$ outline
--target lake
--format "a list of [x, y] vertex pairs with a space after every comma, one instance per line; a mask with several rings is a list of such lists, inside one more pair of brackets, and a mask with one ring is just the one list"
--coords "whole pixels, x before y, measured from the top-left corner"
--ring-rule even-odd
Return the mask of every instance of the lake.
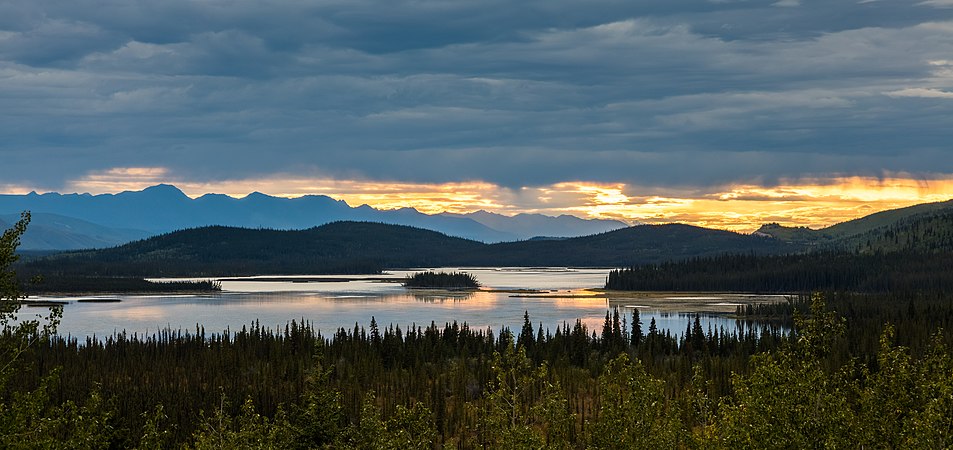
[[[437, 268], [443, 271], [463, 270], [474, 275], [483, 287], [475, 292], [406, 289], [396, 281], [415, 271], [388, 271], [382, 276], [335, 277], [309, 276], [239, 278], [222, 281], [222, 293], [195, 295], [101, 295], [94, 298], [120, 300], [114, 303], [86, 302], [91, 297], [37, 297], [41, 299], [65, 301], [63, 320], [58, 328], [60, 335], [78, 338], [101, 337], [124, 331], [129, 334], [149, 335], [166, 328], [190, 331], [201, 325], [209, 333], [240, 329], [256, 321], [268, 328], [283, 327], [292, 320], [309, 322], [328, 337], [341, 327], [352, 328], [357, 324], [366, 328], [373, 316], [381, 327], [398, 325], [405, 329], [413, 325], [426, 327], [431, 323], [466, 322], [472, 328], [492, 328], [496, 334], [504, 325], [518, 333], [526, 310], [535, 328], [540, 325], [553, 331], [564, 323], [574, 324], [577, 319], [599, 334], [607, 309], [618, 306], [628, 321], [632, 308], [639, 308], [645, 333], [653, 317], [659, 329], [681, 335], [695, 312], [701, 313], [702, 326], [734, 330], [740, 322], [724, 316], [740, 304], [781, 301], [784, 297], [730, 294], [640, 293], [604, 293], [590, 290], [604, 285], [609, 269], [523, 268]], [[42, 313], [43, 308], [23, 308], [20, 315]]]

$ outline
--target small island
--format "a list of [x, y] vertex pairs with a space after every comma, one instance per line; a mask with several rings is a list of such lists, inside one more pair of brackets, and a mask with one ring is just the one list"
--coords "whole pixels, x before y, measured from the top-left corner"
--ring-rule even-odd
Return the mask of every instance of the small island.
[[461, 272], [437, 272], [429, 271], [427, 272], [419, 272], [405, 278], [403, 285], [410, 288], [428, 288], [451, 289], [478, 289], [480, 286], [475, 277], [469, 273]]

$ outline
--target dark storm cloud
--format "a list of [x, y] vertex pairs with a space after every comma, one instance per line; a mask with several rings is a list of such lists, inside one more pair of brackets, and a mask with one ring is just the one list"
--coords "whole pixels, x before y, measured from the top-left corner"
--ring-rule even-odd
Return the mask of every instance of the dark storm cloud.
[[550, 183], [574, 179], [687, 186], [753, 180], [767, 183], [780, 178], [901, 172], [924, 175], [953, 173], [948, 143], [953, 141], [953, 11], [942, 2], [868, 1], [655, 1], [537, 2], [375, 1], [273, 2], [251, 1], [13, 1], [0, 4], [0, 176], [4, 183], [56, 187], [87, 172], [117, 167], [167, 167], [178, 177], [210, 179], [265, 177], [273, 173], [431, 181], [484, 180], [510, 186]]

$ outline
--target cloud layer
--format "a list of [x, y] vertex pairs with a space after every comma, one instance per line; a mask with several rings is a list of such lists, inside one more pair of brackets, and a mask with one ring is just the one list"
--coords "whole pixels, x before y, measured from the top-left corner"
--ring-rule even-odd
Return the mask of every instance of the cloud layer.
[[[953, 192], [953, 177], [929, 180], [915, 180], [908, 174], [899, 173], [880, 178], [844, 177], [792, 181], [783, 180], [771, 187], [739, 184], [688, 188], [577, 181], [530, 187], [513, 188], [486, 182], [421, 183], [401, 181], [335, 180], [282, 174], [266, 178], [220, 181], [175, 180], [176, 186], [193, 198], [212, 192], [241, 197], [266, 186], [273, 195], [288, 197], [311, 195], [326, 195], [355, 206], [366, 204], [382, 209], [414, 208], [425, 213], [466, 213], [482, 209], [508, 215], [523, 213], [540, 213], [552, 216], [567, 214], [579, 217], [614, 219], [632, 224], [677, 222], [744, 232], [755, 231], [762, 223], [777, 222], [787, 225], [820, 228], [883, 210], [904, 207], [920, 203], [946, 201]], [[66, 185], [66, 192], [114, 193], [126, 190], [135, 191], [176, 178], [163, 168], [123, 168], [94, 173]], [[25, 189], [13, 187], [17, 193], [26, 193]]]
[[941, 178], [953, 173], [953, 10], [946, 1], [618, 1], [449, 1], [358, 0], [313, 2], [224, 0], [10, 0], [0, 4], [0, 175], [3, 185], [58, 189], [92, 174], [125, 167], [161, 167], [180, 179], [207, 181], [266, 179], [282, 173], [296, 178], [384, 180], [411, 183], [488, 183], [514, 190], [573, 181], [692, 189], [737, 183], [768, 186], [787, 180], [905, 172], [915, 178]]

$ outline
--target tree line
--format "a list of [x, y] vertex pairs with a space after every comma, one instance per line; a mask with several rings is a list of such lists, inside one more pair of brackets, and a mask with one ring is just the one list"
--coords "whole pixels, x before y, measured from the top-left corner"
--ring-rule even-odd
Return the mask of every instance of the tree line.
[[0, 448], [752, 448], [881, 447], [904, 448], [946, 448], [953, 445], [953, 343], [948, 332], [953, 326], [953, 299], [944, 291], [911, 290], [862, 293], [839, 291], [792, 296], [786, 303], [738, 309], [738, 328], [705, 329], [696, 315], [679, 336], [642, 320], [637, 309], [608, 309], [601, 327], [592, 331], [579, 321], [550, 330], [535, 325], [527, 313], [519, 330], [471, 329], [466, 323], [381, 325], [372, 317], [367, 327], [357, 324], [326, 336], [308, 324], [291, 322], [283, 330], [268, 330], [255, 323], [235, 331], [169, 330], [149, 336], [118, 334], [81, 342], [54, 334], [62, 311], [54, 306], [43, 320], [13, 320], [21, 294], [12, 271], [17, 241], [28, 220], [28, 216], [0, 238]]
[[654, 291], [717, 291], [783, 293], [822, 291], [865, 292], [887, 293], [892, 292], [943, 292], [953, 290], [953, 275], [948, 269], [953, 266], [953, 252], [922, 253], [910, 251], [887, 253], [862, 253], [833, 251], [779, 255], [730, 254], [654, 264], [637, 265], [611, 271], [606, 280], [606, 288], [613, 290]]
[[[644, 448], [652, 443], [723, 448], [774, 442], [797, 442], [809, 447], [827, 442], [883, 444], [918, 447], [925, 442], [947, 442], [953, 406], [946, 394], [953, 391], [953, 355], [949, 351], [950, 339], [939, 330], [953, 326], [953, 305], [947, 297], [903, 297], [832, 294], [794, 297], [785, 306], [751, 312], [761, 326], [705, 330], [696, 317], [679, 337], [642, 322], [637, 312], [608, 311], [601, 329], [591, 330], [579, 321], [547, 331], [526, 316], [521, 330], [478, 330], [458, 323], [401, 326], [371, 323], [324, 336], [306, 323], [290, 323], [282, 330], [266, 330], [255, 324], [240, 330], [208, 334], [201, 328], [142, 336], [116, 335], [83, 343], [35, 331], [32, 344], [15, 359], [16, 370], [4, 374], [2, 395], [5, 446], [15, 446], [26, 433], [49, 433], [50, 442], [74, 443], [78, 436], [98, 442], [91, 447], [208, 447], [369, 448], [374, 446], [424, 448], [620, 448]], [[6, 332], [2, 338], [6, 349], [17, 337]]]

